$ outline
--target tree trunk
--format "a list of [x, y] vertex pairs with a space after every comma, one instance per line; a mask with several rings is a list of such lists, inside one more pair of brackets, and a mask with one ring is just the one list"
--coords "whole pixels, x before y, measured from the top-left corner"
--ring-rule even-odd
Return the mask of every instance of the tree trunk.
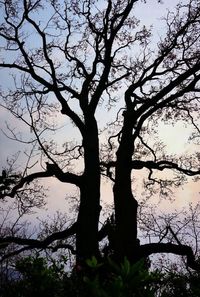
[[98, 229], [100, 209], [100, 178], [99, 155], [99, 149], [98, 130], [95, 118], [90, 118], [86, 124], [86, 132], [83, 140], [84, 154], [85, 169], [83, 178], [83, 182], [80, 189], [80, 202], [78, 218], [77, 222], [78, 224], [76, 239], [77, 261], [83, 263], [85, 260], [94, 256], [99, 257], [98, 238]]
[[124, 120], [124, 128], [123, 128], [121, 140], [119, 148], [117, 152], [116, 168], [115, 173], [115, 183], [113, 188], [115, 209], [116, 231], [115, 256], [118, 261], [123, 261], [125, 255], [131, 262], [135, 261], [137, 257], [136, 253], [137, 245], [137, 210], [138, 204], [133, 196], [131, 186], [131, 165], [133, 149], [132, 134], [132, 119], [127, 117]]

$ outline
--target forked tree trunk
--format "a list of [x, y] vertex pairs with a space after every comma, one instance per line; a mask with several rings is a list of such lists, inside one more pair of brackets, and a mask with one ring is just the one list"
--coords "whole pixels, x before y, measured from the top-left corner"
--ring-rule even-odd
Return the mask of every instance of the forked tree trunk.
[[138, 204], [133, 196], [131, 186], [131, 165], [133, 149], [132, 136], [131, 120], [127, 119], [124, 119], [124, 127], [122, 132], [122, 136], [119, 148], [117, 152], [117, 156], [115, 176], [115, 183], [113, 189], [114, 196], [115, 214], [116, 225], [115, 248], [115, 256], [119, 261], [123, 261], [125, 255], [133, 263], [137, 257], [137, 210]]
[[90, 119], [90, 121], [88, 122], [85, 136], [83, 140], [85, 169], [83, 180], [80, 190], [80, 203], [77, 224], [76, 244], [77, 256], [77, 261], [83, 263], [85, 260], [94, 256], [99, 257], [98, 238], [98, 229], [100, 209], [100, 179], [99, 156], [99, 148], [98, 131], [95, 119]]

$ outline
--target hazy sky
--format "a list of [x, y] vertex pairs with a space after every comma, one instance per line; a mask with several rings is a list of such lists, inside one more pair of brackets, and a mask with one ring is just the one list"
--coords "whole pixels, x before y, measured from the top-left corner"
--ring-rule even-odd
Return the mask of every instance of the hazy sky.
[[[167, 9], [173, 10], [178, 1], [174, 0], [169, 0], [163, 1], [163, 4], [158, 4], [156, 0], [148, 0], [146, 4], [138, 2], [135, 12], [137, 17], [141, 19], [141, 22], [148, 26], [153, 25], [154, 42], [164, 33], [165, 25], [161, 18], [167, 13]], [[178, 152], [183, 149], [187, 151], [192, 148], [187, 144], [188, 130], [181, 124], [171, 130], [167, 127], [162, 126], [160, 136], [163, 137], [167, 144], [169, 152]], [[51, 198], [49, 200], [49, 208], [51, 211], [56, 208], [63, 210], [64, 197], [66, 192], [70, 193], [70, 191], [74, 192], [71, 186], [61, 184], [54, 179], [50, 179], [51, 189], [50, 194]], [[0, 130], [0, 170], [5, 164], [7, 155], [14, 153], [18, 150], [22, 149], [22, 145], [7, 139]], [[177, 196], [177, 201], [176, 206], [184, 205], [185, 201], [198, 200], [199, 198], [198, 185], [191, 182], [183, 188], [185, 189], [180, 189], [176, 192]], [[5, 110], [0, 109], [1, 120], [0, 121], [0, 126], [5, 129], [5, 121], [10, 121], [15, 127], [20, 125], [17, 120], [9, 116]], [[0, 85], [9, 84], [8, 77], [2, 75], [4, 71], [0, 70]], [[110, 192], [110, 188], [107, 184], [102, 187], [104, 192], [103, 196], [109, 200]], [[104, 110], [99, 113], [102, 122], [104, 122], [107, 116]], [[184, 2], [188, 1], [181, 1]]]

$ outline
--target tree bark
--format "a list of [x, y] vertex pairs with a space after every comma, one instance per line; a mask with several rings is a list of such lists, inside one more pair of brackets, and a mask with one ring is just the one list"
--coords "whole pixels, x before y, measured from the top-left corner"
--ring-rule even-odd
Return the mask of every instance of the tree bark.
[[77, 261], [83, 263], [85, 260], [94, 256], [99, 257], [98, 238], [98, 229], [100, 209], [100, 177], [99, 154], [99, 147], [98, 130], [96, 120], [92, 117], [86, 119], [86, 132], [83, 138], [84, 156], [85, 168], [83, 176], [83, 181], [80, 188], [80, 203], [77, 224], [76, 246], [77, 254]]
[[113, 188], [114, 198], [115, 211], [116, 229], [116, 239], [115, 256], [118, 261], [123, 261], [125, 255], [133, 263], [136, 257], [134, 253], [134, 248], [136, 251], [137, 241], [137, 210], [138, 204], [136, 200], [133, 196], [131, 186], [131, 165], [133, 149], [132, 134], [132, 120], [130, 116], [125, 114], [124, 117], [124, 123], [121, 140], [119, 148], [117, 152], [116, 168], [115, 175], [115, 183]]

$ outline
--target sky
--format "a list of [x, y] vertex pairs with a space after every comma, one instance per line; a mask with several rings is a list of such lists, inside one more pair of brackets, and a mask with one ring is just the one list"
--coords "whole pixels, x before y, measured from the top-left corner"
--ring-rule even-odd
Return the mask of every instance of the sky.
[[[158, 4], [156, 0], [150, 0], [146, 3], [138, 4], [135, 11], [136, 15], [145, 25], [149, 26], [153, 25], [154, 43], [164, 34], [165, 29], [165, 25], [161, 18], [167, 13], [167, 9], [173, 10], [178, 1], [174, 0], [169, 0], [163, 1], [163, 4]], [[184, 125], [180, 124], [172, 129], [162, 124], [159, 135], [166, 143], [168, 152], [175, 153], [185, 152], [194, 148], [187, 142], [190, 130], [186, 129]], [[53, 213], [57, 209], [62, 211], [66, 210], [70, 207], [65, 200], [66, 194], [76, 195], [77, 191], [74, 187], [60, 183], [53, 178], [48, 181], [48, 186], [50, 187], [48, 203], [46, 207], [48, 209], [48, 213]], [[190, 179], [190, 182], [182, 188], [176, 190], [176, 201], [174, 204], [164, 201], [162, 203], [160, 207], [164, 210], [167, 206], [168, 209], [174, 208], [179, 208], [187, 205], [187, 202], [198, 201], [200, 197], [199, 192], [199, 183], [193, 183]], [[23, 151], [23, 147], [20, 143], [16, 143], [11, 140], [7, 139], [0, 129], [0, 170], [5, 166], [7, 155], [12, 154], [19, 150]], [[6, 131], [5, 126], [6, 121], [17, 127], [20, 125], [17, 120], [12, 117], [4, 110], [0, 108], [0, 127]], [[105, 201], [111, 202], [111, 187], [108, 183], [104, 182], [102, 184], [102, 196], [105, 197]], [[100, 110], [98, 114], [100, 124], [104, 123], [107, 116], [104, 110]], [[10, 83], [8, 77], [3, 75], [1, 70], [0, 75], [0, 85], [8, 84]], [[27, 132], [26, 128], [20, 126], [20, 130]], [[40, 216], [45, 215], [45, 212], [41, 211]], [[23, 152], [21, 157], [23, 160]], [[186, 0], [181, 2], [187, 2]]]

